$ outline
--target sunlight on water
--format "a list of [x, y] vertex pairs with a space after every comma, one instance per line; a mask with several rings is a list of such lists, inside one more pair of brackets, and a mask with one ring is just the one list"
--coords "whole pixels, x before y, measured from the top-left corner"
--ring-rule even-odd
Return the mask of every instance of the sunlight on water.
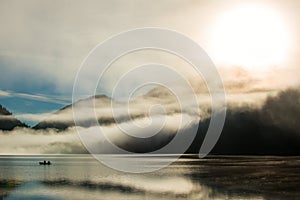
[[[210, 157], [199, 160], [193, 154], [180, 159], [176, 162], [168, 167], [151, 173], [141, 174], [133, 174], [118, 172], [104, 166], [90, 156], [86, 155], [70, 155], [51, 156], [4, 156], [0, 157], [0, 193], [3, 199], [209, 199], [274, 199], [300, 197], [300, 192], [294, 188], [299, 188], [300, 178], [298, 174], [300, 170], [295, 166], [299, 166], [300, 158], [262, 157]], [[161, 155], [162, 156], [145, 157], [141, 158], [150, 165], [154, 163], [161, 162], [171, 156]], [[38, 162], [45, 159], [50, 160], [53, 164], [49, 166], [40, 166]]]

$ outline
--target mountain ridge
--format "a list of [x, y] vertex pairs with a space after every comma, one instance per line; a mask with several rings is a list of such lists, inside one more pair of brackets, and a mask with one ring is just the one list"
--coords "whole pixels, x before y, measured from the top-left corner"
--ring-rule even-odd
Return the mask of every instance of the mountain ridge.
[[27, 125], [19, 120], [13, 116], [13, 114], [0, 104], [0, 130], [3, 130], [8, 131], [13, 129], [17, 127], [28, 127]]
[[[300, 155], [300, 104], [296, 103], [300, 101], [300, 89], [296, 88], [292, 88], [280, 92], [275, 96], [269, 96], [261, 106], [256, 108], [246, 106], [242, 107], [229, 106], [227, 110], [227, 114], [224, 126], [220, 137], [213, 149], [210, 153], [224, 155]], [[143, 153], [155, 150], [163, 145], [168, 143], [172, 138], [172, 134], [168, 133], [162, 133], [162, 137], [151, 137], [144, 141], [134, 138], [128, 137], [116, 144], [121, 148], [132, 152]], [[198, 124], [198, 129], [196, 137], [186, 153], [198, 153], [204, 139], [208, 127], [210, 123], [210, 116], [209, 118], [200, 120]], [[69, 116], [70, 123], [74, 123], [71, 109], [73, 105], [69, 105], [58, 111], [58, 115], [52, 118], [58, 118], [61, 111], [66, 111]], [[112, 100], [108, 97], [98, 96], [98, 100], [95, 104], [99, 105], [106, 109], [108, 101]], [[111, 121], [111, 117], [100, 112], [102, 123], [106, 118], [108, 123], [116, 123]], [[42, 129], [53, 128], [51, 121], [36, 129]], [[56, 128], [63, 130], [72, 126], [72, 124], [64, 124], [62, 120], [61, 127]], [[92, 97], [76, 102], [85, 105], [85, 102], [94, 99]], [[140, 118], [145, 117], [140, 115]]]
[[[58, 110], [54, 112], [47, 118], [41, 121], [31, 128], [38, 130], [39, 129], [44, 129], [53, 128], [59, 130], [64, 130], [75, 125], [73, 118], [73, 114], [71, 110], [74, 105], [78, 105], [86, 103], [94, 99], [100, 99], [104, 101], [110, 102], [111, 98], [105, 95], [97, 95], [82, 99], [81, 99], [72, 104], [67, 105]], [[70, 120], [62, 121], [54, 117], [64, 112], [68, 112], [69, 109], [69, 113], [67, 114]]]

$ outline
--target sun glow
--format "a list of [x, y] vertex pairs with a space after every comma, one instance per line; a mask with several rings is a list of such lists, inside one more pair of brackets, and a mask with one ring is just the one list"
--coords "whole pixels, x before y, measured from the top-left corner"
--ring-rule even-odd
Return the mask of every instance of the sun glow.
[[281, 16], [274, 11], [265, 7], [251, 6], [246, 6], [242, 7], [239, 7], [224, 14], [217, 23], [212, 35], [212, 56], [216, 63], [228, 65], [239, 65], [251, 69], [256, 69], [283, 65], [287, 58], [290, 47], [290, 37], [289, 32]]

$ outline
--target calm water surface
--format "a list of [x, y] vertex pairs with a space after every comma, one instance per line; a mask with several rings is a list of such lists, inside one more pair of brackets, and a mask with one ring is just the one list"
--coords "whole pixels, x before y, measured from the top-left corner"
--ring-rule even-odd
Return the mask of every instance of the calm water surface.
[[[4, 199], [98, 199], [165, 199], [269, 199], [300, 199], [300, 157], [290, 157], [218, 156], [211, 156], [204, 159], [196, 159], [196, 155], [190, 155], [180, 159], [171, 165], [163, 169], [151, 173], [141, 174], [134, 174], [118, 172], [104, 166], [89, 155], [59, 155], [49, 156], [0, 156], [0, 196]], [[142, 157], [148, 165], [168, 160], [168, 156]], [[44, 160], [50, 160], [53, 164], [50, 166], [40, 166], [38, 162]]]

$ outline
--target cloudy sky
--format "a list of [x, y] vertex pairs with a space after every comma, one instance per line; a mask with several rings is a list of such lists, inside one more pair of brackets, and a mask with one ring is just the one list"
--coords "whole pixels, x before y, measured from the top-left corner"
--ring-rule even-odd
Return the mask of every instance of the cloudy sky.
[[[208, 54], [219, 69], [228, 91], [228, 98], [237, 99], [242, 99], [246, 93], [255, 99], [259, 97], [258, 90], [267, 93], [290, 86], [298, 85], [300, 70], [300, 49], [298, 45], [300, 41], [300, 2], [296, 0], [278, 1], [199, 1], [166, 0], [158, 2], [133, 0], [127, 1], [116, 0], [110, 1], [37, 1], [0, 0], [0, 103], [17, 115], [36, 113], [45, 113], [53, 111], [71, 103], [72, 89], [75, 76], [83, 60], [96, 45], [111, 36], [125, 30], [144, 27], [158, 27], [171, 29], [183, 33], [198, 43]], [[130, 56], [117, 63], [115, 67], [136, 65], [152, 59], [156, 62], [169, 60], [169, 64], [182, 65], [176, 58], [170, 58], [166, 55], [156, 55], [156, 53], [142, 52], [135, 58]], [[112, 84], [115, 70], [103, 83], [99, 89], [98, 93], [107, 93]]]

